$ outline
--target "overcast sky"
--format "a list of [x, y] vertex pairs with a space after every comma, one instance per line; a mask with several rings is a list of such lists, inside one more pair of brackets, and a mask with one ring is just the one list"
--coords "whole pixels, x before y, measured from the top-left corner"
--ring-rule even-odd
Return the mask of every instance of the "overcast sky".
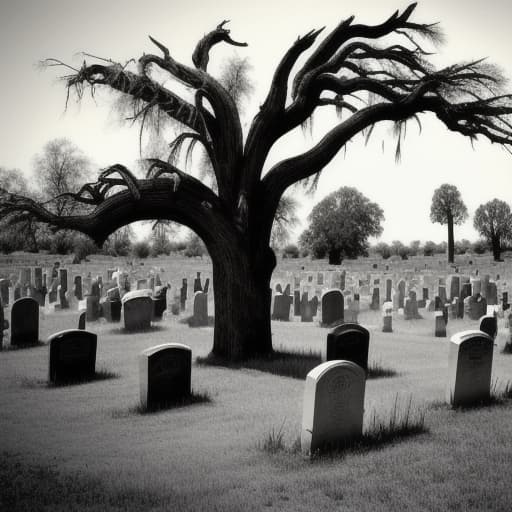
[[[95, 102], [88, 97], [78, 104], [73, 100], [64, 114], [66, 90], [63, 83], [57, 80], [64, 70], [55, 69], [39, 70], [36, 65], [40, 59], [54, 57], [78, 66], [83, 59], [82, 51], [123, 62], [146, 53], [158, 53], [146, 36], [151, 35], [168, 46], [175, 58], [189, 65], [196, 41], [223, 20], [229, 19], [232, 38], [249, 43], [248, 48], [216, 47], [211, 56], [212, 69], [233, 53], [250, 59], [255, 92], [245, 110], [246, 127], [264, 99], [274, 69], [284, 52], [298, 36], [325, 25], [331, 30], [342, 19], [354, 14], [358, 22], [374, 24], [381, 22], [396, 9], [403, 9], [410, 3], [399, 0], [316, 0], [308, 2], [285, 0], [236, 1], [232, 0], [99, 1], [49, 0], [3, 0], [0, 4], [0, 47], [2, 67], [0, 98], [3, 121], [0, 126], [0, 166], [20, 169], [29, 176], [34, 155], [53, 137], [67, 137], [85, 152], [99, 168], [118, 162], [132, 169], [138, 157], [138, 128], [120, 125], [111, 111], [109, 97], [101, 94]], [[296, 232], [303, 229], [312, 206], [328, 193], [344, 185], [354, 186], [382, 207], [385, 215], [384, 232], [380, 240], [409, 242], [414, 239], [441, 241], [446, 239], [446, 227], [430, 223], [429, 214], [433, 191], [443, 183], [457, 185], [471, 217], [464, 225], [455, 227], [455, 238], [477, 239], [477, 234], [472, 227], [472, 215], [479, 205], [496, 197], [512, 205], [512, 155], [482, 139], [472, 147], [468, 139], [447, 131], [436, 119], [423, 115], [421, 136], [415, 123], [409, 124], [400, 164], [395, 162], [395, 143], [390, 126], [382, 124], [366, 147], [361, 135], [349, 144], [347, 152], [336, 157], [323, 173], [316, 194], [302, 200], [299, 214], [303, 222]], [[423, 0], [412, 17], [417, 22], [441, 22], [447, 41], [438, 51], [435, 62], [444, 65], [458, 61], [485, 57], [502, 67], [507, 77], [512, 78], [512, 0]], [[299, 131], [282, 140], [272, 152], [266, 166], [309, 147], [324, 133], [332, 119], [321, 117], [314, 124], [313, 138]]]

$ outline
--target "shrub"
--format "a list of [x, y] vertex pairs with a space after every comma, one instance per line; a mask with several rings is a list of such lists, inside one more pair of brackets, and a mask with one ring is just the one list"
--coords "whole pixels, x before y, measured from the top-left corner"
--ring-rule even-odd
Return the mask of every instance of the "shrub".
[[186, 248], [183, 254], [187, 257], [192, 257], [203, 256], [206, 252], [206, 248], [204, 244], [200, 238], [197, 235], [193, 234], [188, 238]]
[[58, 254], [62, 255], [69, 254], [74, 252], [74, 241], [75, 233], [68, 231], [57, 231], [50, 240], [49, 249], [52, 254]]
[[169, 255], [171, 252], [171, 244], [167, 239], [163, 238], [156, 238], [153, 242], [151, 248], [151, 257], [155, 257], [161, 254]]
[[298, 247], [294, 244], [289, 244], [284, 247], [283, 252], [283, 258], [298, 258], [299, 256], [299, 251]]
[[484, 240], [480, 239], [473, 243], [472, 247], [472, 251], [476, 254], [484, 254], [488, 249], [488, 243]]
[[132, 247], [132, 252], [133, 256], [140, 259], [144, 259], [148, 257], [150, 254], [150, 247], [148, 242], [146, 241], [139, 241], [135, 243], [134, 243]]
[[74, 240], [74, 248], [75, 260], [79, 262], [85, 259], [88, 255], [97, 253], [98, 249], [96, 245], [90, 238], [85, 235], [77, 234]]

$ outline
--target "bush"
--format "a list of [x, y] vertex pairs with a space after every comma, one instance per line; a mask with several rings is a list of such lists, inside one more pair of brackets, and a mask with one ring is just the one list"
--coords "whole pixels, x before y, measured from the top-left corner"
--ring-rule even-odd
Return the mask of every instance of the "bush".
[[171, 252], [171, 244], [167, 239], [163, 238], [158, 238], [153, 241], [151, 248], [151, 256], [156, 257], [162, 254], [169, 255]]
[[484, 240], [481, 239], [473, 243], [472, 247], [472, 251], [476, 254], [484, 254], [488, 249], [488, 243]]
[[150, 254], [150, 247], [148, 242], [146, 241], [141, 241], [134, 243], [132, 247], [132, 252], [133, 256], [140, 259], [144, 259], [148, 257]]
[[298, 247], [294, 244], [289, 244], [284, 247], [283, 252], [283, 258], [298, 258], [299, 256], [299, 251]]
[[203, 256], [206, 252], [206, 248], [204, 244], [200, 238], [196, 234], [192, 234], [187, 241], [187, 245], [184, 254], [187, 257], [192, 257]]
[[74, 248], [75, 260], [79, 262], [85, 259], [88, 255], [97, 253], [98, 249], [96, 245], [90, 238], [85, 235], [77, 234], [74, 241]]
[[383, 242], [379, 242], [374, 248], [375, 253], [380, 255], [383, 259], [388, 259], [391, 255], [392, 254], [390, 246], [387, 243]]
[[69, 254], [74, 252], [74, 243], [75, 233], [67, 231], [57, 231], [50, 240], [49, 249], [52, 254], [58, 254], [62, 255]]

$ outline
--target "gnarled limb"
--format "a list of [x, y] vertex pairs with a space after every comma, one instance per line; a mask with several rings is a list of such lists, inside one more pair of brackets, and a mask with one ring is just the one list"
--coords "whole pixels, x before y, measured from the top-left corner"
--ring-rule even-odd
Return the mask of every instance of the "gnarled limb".
[[248, 46], [247, 43], [242, 43], [234, 41], [230, 36], [230, 31], [224, 28], [224, 25], [229, 22], [229, 20], [225, 20], [218, 25], [215, 29], [204, 36], [198, 43], [192, 55], [192, 60], [196, 68], [206, 71], [207, 65], [209, 61], [209, 50], [215, 45], [221, 42], [225, 42], [233, 46], [244, 47]]

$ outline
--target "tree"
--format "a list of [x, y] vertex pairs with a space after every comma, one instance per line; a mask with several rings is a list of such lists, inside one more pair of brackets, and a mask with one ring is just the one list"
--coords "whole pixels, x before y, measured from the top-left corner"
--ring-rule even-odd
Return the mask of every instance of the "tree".
[[299, 221], [296, 211], [298, 204], [296, 199], [289, 195], [284, 195], [280, 200], [276, 211], [271, 233], [270, 246], [274, 249], [281, 247], [289, 241], [290, 237], [290, 229], [296, 226]]
[[498, 199], [493, 200], [479, 206], [476, 211], [474, 217], [474, 227], [482, 237], [484, 237], [491, 246], [494, 260], [500, 261], [502, 243], [512, 240], [512, 214], [509, 205], [505, 202]]
[[[215, 175], [216, 192], [185, 171], [179, 163], [152, 158], [146, 179], [137, 179], [124, 165], [116, 164], [102, 171], [95, 183], [88, 184], [73, 196], [78, 203], [90, 205], [90, 212], [71, 216], [58, 216], [44, 205], [18, 195], [3, 194], [0, 213], [22, 210], [58, 227], [83, 231], [100, 244], [116, 229], [133, 221], [164, 218], [186, 225], [202, 238], [212, 259], [215, 307], [215, 327], [212, 354], [219, 358], [237, 360], [272, 352], [269, 289], [276, 258], [269, 244], [272, 225], [282, 195], [293, 184], [318, 174], [350, 140], [382, 121], [392, 121], [400, 130], [420, 113], [432, 113], [449, 129], [474, 139], [480, 135], [500, 145], [510, 145], [512, 140], [510, 95], [503, 95], [500, 88], [503, 81], [499, 73], [484, 61], [471, 61], [436, 70], [419, 38], [440, 41], [438, 24], [421, 24], [410, 20], [415, 7], [413, 3], [401, 13], [396, 12], [383, 23], [373, 26], [355, 23], [351, 17], [343, 21], [312, 49], [323, 30], [314, 30], [293, 42], [276, 67], [268, 93], [244, 137], [239, 112], [227, 90], [207, 71], [211, 48], [222, 42], [239, 46], [247, 46], [233, 40], [223, 22], [199, 41], [192, 55], [193, 66], [184, 65], [173, 58], [168, 47], [151, 37], [160, 54], [145, 53], [135, 62], [119, 63], [107, 58], [85, 63], [78, 69], [67, 66], [67, 85], [81, 97], [85, 90], [103, 88], [120, 92], [132, 100], [136, 119], [143, 122], [148, 112], [154, 110], [181, 123], [183, 130], [175, 141], [196, 143], [205, 147]], [[328, 108], [341, 111], [344, 116], [318, 141], [309, 149], [264, 168], [269, 152], [280, 138], [307, 122], [316, 111]], [[180, 94], [170, 89], [175, 82], [166, 78], [167, 74], [188, 86]], [[48, 65], [64, 65], [61, 60], [49, 59]], [[386, 36], [395, 37], [389, 46]]]
[[467, 219], [468, 215], [467, 209], [461, 198], [460, 193], [454, 185], [444, 184], [435, 190], [432, 200], [430, 218], [433, 223], [447, 224], [448, 230], [448, 263], [454, 263], [454, 233], [453, 228], [454, 224], [461, 224]]
[[51, 210], [58, 216], [72, 215], [80, 205], [71, 194], [78, 191], [85, 180], [90, 178], [91, 172], [91, 163], [78, 147], [66, 138], [58, 138], [47, 142], [41, 153], [34, 157], [34, 172], [44, 200], [49, 201]]
[[315, 254], [323, 253], [328, 255], [329, 263], [339, 265], [344, 258], [354, 258], [360, 255], [366, 255], [368, 248], [368, 238], [372, 236], [379, 236], [382, 232], [381, 222], [384, 218], [382, 210], [377, 204], [373, 203], [356, 189], [351, 187], [342, 187], [338, 190], [328, 195], [314, 207], [308, 218], [310, 224], [307, 229], [306, 242], [310, 249]]

